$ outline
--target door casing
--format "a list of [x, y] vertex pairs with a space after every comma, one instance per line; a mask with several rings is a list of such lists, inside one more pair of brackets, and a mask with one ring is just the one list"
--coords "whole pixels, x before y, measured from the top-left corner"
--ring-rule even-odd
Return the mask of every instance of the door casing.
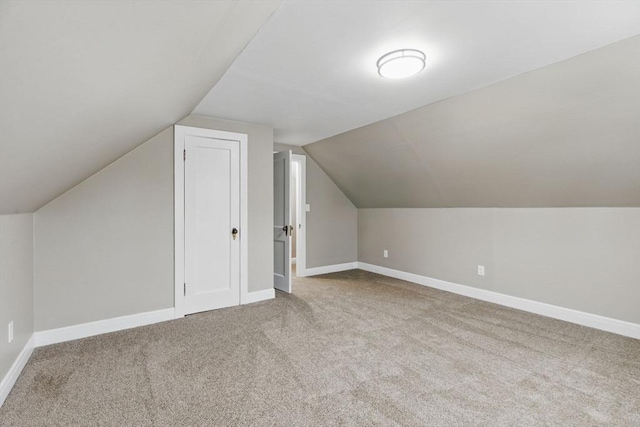
[[298, 212], [297, 217], [298, 224], [293, 225], [297, 227], [296, 240], [296, 275], [299, 277], [306, 277], [306, 271], [306, 212], [306, 156], [298, 154], [291, 154], [292, 163], [298, 164], [298, 173], [297, 204], [296, 208]]
[[184, 233], [185, 217], [185, 176], [184, 163], [185, 137], [192, 136], [237, 141], [240, 146], [240, 228], [239, 232], [240, 246], [240, 305], [248, 302], [248, 215], [248, 136], [244, 134], [178, 125], [174, 128], [174, 317], [179, 318], [185, 315], [184, 285], [185, 281], [185, 237]]

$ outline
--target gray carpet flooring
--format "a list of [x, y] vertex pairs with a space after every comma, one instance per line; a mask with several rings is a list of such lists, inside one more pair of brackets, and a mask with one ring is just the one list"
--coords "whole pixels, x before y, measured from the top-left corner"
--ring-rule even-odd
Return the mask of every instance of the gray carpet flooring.
[[178, 320], [37, 349], [0, 411], [1, 426], [184, 426], [273, 425], [301, 426], [320, 425], [436, 425], [523, 426], [534, 425], [579, 426], [601, 425], [640, 426], [640, 341], [627, 338], [356, 270], [311, 278], [296, 278], [293, 295], [278, 294], [275, 300], [199, 314]]

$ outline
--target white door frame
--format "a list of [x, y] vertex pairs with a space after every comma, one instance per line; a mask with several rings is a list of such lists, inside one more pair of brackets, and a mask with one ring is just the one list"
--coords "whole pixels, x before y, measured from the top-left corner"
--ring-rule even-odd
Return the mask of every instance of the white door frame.
[[185, 137], [190, 136], [206, 137], [232, 141], [237, 141], [240, 145], [240, 228], [239, 232], [240, 246], [240, 304], [246, 303], [248, 294], [248, 187], [248, 136], [244, 134], [200, 128], [178, 125], [174, 125], [174, 132], [174, 308], [175, 318], [179, 318], [185, 315], [184, 285], [185, 281], [185, 237], [184, 233], [185, 217], [184, 207], [185, 203], [185, 167], [184, 163]]
[[306, 155], [292, 154], [292, 163], [298, 164], [298, 172], [297, 205], [297, 220], [301, 227], [296, 224], [296, 274], [299, 277], [306, 277], [306, 229], [307, 225], [306, 218]]
[[[291, 171], [293, 166], [291, 150], [284, 150], [273, 154], [274, 198], [273, 210], [274, 214], [273, 240], [274, 242], [274, 263], [273, 280], [274, 288], [287, 293], [291, 293], [292, 281], [292, 262], [291, 258], [292, 240], [290, 226], [292, 229], [291, 218], [292, 199], [291, 194], [292, 175]], [[276, 260], [281, 258], [282, 264], [278, 263]]]

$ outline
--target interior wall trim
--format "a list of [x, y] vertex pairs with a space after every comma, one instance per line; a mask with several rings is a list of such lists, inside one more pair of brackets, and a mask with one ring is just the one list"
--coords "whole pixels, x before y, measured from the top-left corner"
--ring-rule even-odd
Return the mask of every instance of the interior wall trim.
[[362, 262], [357, 262], [359, 269], [407, 281], [421, 285], [505, 306], [593, 328], [633, 338], [640, 339], [640, 324], [620, 320], [580, 311], [490, 291], [410, 273]]
[[269, 289], [258, 291], [248, 292], [243, 299], [241, 303], [242, 305], [247, 304], [268, 300], [275, 298], [275, 289], [271, 288], [273, 289]]
[[93, 336], [152, 324], [174, 319], [174, 308], [169, 308], [155, 311], [146, 312], [91, 322], [60, 328], [36, 332], [35, 335], [35, 346], [37, 347], [69, 341]]
[[35, 347], [35, 334], [32, 334], [7, 373], [0, 383], [0, 407], [3, 405], [6, 399], [17, 380], [24, 367], [25, 367]]
[[348, 263], [344, 263], [310, 268], [306, 268], [304, 274], [298, 274], [299, 277], [305, 277], [318, 275], [338, 272], [356, 269], [358, 268], [358, 262], [350, 262]]

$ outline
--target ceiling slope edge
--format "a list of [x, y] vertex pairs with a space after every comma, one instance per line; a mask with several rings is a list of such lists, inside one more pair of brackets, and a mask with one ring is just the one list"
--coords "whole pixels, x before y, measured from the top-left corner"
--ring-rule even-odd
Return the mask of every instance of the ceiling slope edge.
[[132, 2], [89, 4], [74, 1], [62, 2], [3, 2], [1, 31], [2, 35], [0, 148], [0, 215], [33, 212], [106, 167], [189, 114], [202, 98], [219, 80], [258, 31], [280, 6], [281, 0], [274, 1], [169, 2], [160, 5]]
[[467, 93], [449, 98], [307, 145], [302, 146], [358, 208], [528, 207], [640, 207], [640, 36], [634, 36], [617, 42]]

